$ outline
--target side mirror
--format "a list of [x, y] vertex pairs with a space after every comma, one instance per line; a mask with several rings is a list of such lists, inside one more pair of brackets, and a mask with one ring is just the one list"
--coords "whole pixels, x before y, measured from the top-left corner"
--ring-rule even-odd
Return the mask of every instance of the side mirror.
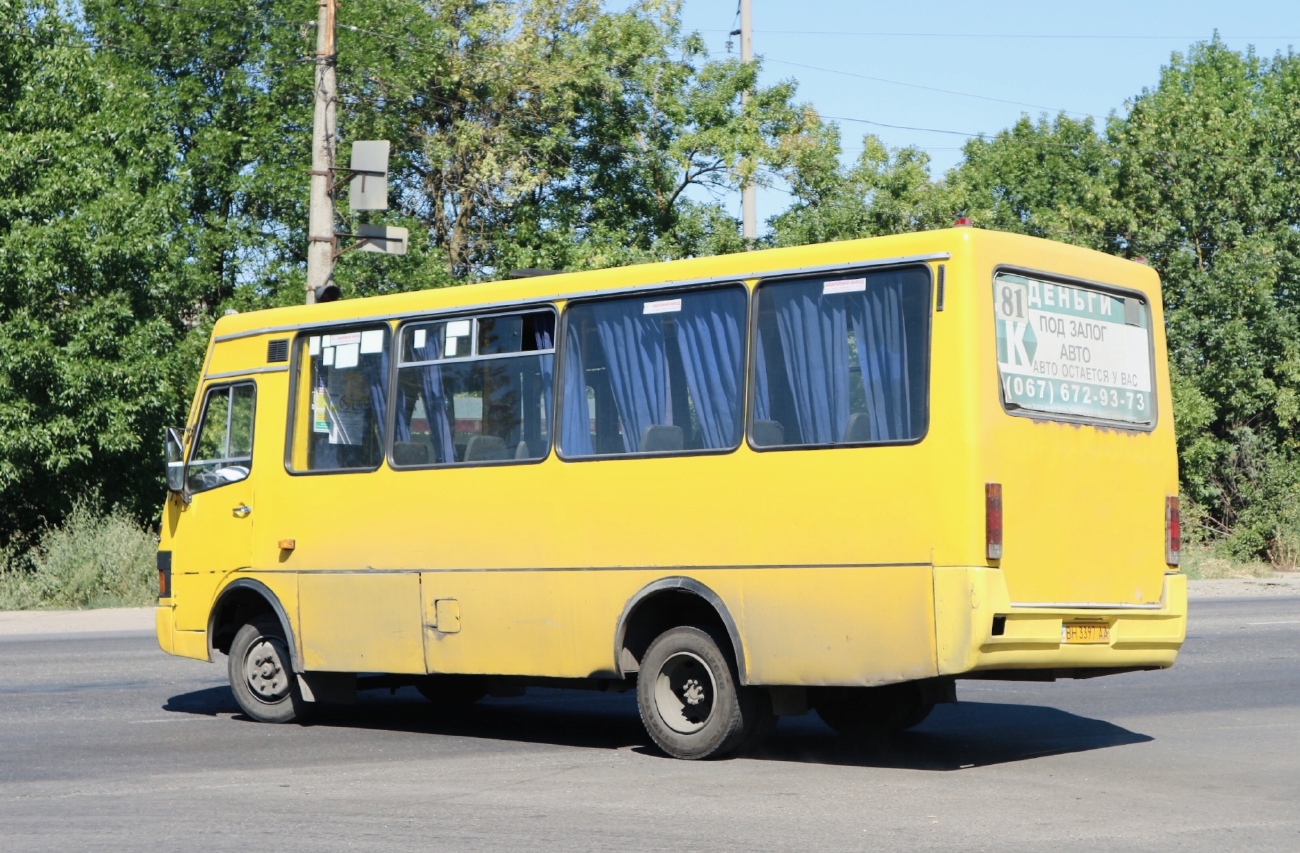
[[170, 491], [184, 494], [185, 489], [185, 468], [183, 431], [177, 428], [167, 428], [165, 441], [166, 473], [167, 486]]

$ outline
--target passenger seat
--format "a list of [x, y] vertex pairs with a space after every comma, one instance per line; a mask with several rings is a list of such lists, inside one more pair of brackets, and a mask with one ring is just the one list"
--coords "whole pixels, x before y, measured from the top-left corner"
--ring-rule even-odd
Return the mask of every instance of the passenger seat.
[[640, 445], [640, 452], [650, 453], [655, 452], [675, 452], [683, 450], [684, 442], [684, 435], [681, 427], [673, 425], [667, 425], [651, 424], [646, 427], [642, 435]]
[[504, 439], [491, 435], [477, 434], [470, 437], [466, 447], [464, 462], [507, 460], [509, 457]]

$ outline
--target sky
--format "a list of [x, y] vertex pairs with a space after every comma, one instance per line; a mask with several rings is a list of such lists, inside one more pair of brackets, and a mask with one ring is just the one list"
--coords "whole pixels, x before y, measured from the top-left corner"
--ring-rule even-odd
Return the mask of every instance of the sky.
[[[864, 133], [875, 133], [890, 147], [914, 145], [930, 153], [932, 174], [938, 177], [960, 161], [964, 134], [995, 134], [1027, 114], [1033, 117], [1065, 110], [1075, 119], [1092, 114], [1100, 127], [1111, 112], [1123, 115], [1126, 101], [1158, 83], [1160, 70], [1173, 54], [1218, 32], [1229, 47], [1269, 56], [1300, 46], [1300, 4], [1294, 0], [1095, 0], [1085, 3], [1036, 0], [873, 2], [869, 0], [753, 0], [754, 52], [763, 62], [760, 82], [798, 81], [797, 100], [811, 103], [824, 118], [837, 117], [847, 158], [857, 158]], [[726, 56], [728, 32], [738, 26], [737, 0], [683, 0], [683, 28], [701, 33], [713, 57]], [[759, 225], [788, 205], [788, 197], [777, 190], [759, 190]], [[609, 9], [625, 8], [627, 0], [610, 0]], [[726, 200], [739, 212], [739, 198]]]

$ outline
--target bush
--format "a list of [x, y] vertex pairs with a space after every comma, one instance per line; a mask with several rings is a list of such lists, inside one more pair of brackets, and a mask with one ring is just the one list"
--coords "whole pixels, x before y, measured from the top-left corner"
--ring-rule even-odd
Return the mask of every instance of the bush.
[[30, 550], [12, 548], [0, 554], [0, 609], [75, 609], [120, 606], [141, 606], [151, 604], [156, 596], [156, 558], [157, 540], [153, 533], [137, 524], [124, 509], [117, 507], [106, 513], [94, 502], [79, 502], [60, 527], [45, 529]]
[[1189, 579], [1256, 578], [1269, 578], [1275, 575], [1274, 568], [1265, 562], [1239, 560], [1226, 553], [1222, 549], [1199, 543], [1185, 543], [1182, 552], [1180, 569]]

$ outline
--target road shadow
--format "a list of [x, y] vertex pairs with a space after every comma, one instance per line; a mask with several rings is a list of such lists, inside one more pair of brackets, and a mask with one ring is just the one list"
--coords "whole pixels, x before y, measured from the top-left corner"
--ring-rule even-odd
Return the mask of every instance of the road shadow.
[[[853, 744], [835, 734], [814, 714], [783, 718], [772, 738], [745, 757], [757, 760], [938, 771], [949, 771], [1150, 742], [1153, 738], [1107, 722], [1040, 705], [980, 702], [940, 705], [924, 723], [910, 731], [866, 744]], [[634, 693], [612, 694], [533, 688], [520, 697], [488, 698], [458, 714], [439, 714], [412, 688], [359, 694], [355, 705], [317, 705], [306, 726], [327, 729], [364, 729], [534, 743], [592, 749], [628, 749], [648, 756], [663, 757], [649, 742], [638, 717]], [[245, 721], [227, 685], [172, 696], [163, 707], [164, 711], [211, 716], [229, 715]]]
[[164, 711], [216, 717], [220, 715], [241, 713], [230, 687], [225, 684], [170, 697], [162, 707]]
[[865, 744], [852, 744], [839, 737], [814, 715], [783, 719], [775, 735], [751, 756], [764, 760], [938, 771], [957, 770], [1150, 742], [1154, 738], [1102, 720], [1085, 717], [1048, 706], [985, 702], [963, 702], [938, 706], [926, 721], [912, 730]]

